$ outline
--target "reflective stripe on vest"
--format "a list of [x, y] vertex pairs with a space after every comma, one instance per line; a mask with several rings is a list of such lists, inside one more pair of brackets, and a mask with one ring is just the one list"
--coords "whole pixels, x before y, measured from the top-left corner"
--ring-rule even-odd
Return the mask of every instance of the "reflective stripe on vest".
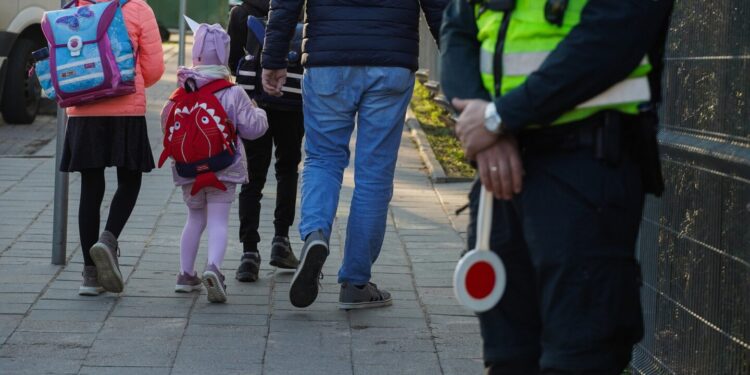
[[[635, 102], [643, 102], [651, 100], [651, 93], [649, 83], [647, 77], [643, 76], [639, 77], [626, 79], [614, 85], [605, 91], [583, 103], [579, 104], [576, 108], [589, 108]], [[504, 76], [527, 76], [538, 70], [552, 52], [529, 52], [527, 53], [509, 53], [503, 55], [503, 68]], [[494, 55], [483, 49], [481, 50], [480, 65], [481, 73], [485, 75], [493, 75], [493, 63]], [[641, 63], [642, 66], [648, 65], [648, 59], [644, 58]]]
[[[504, 94], [522, 85], [530, 74], [538, 70], [556, 47], [580, 21], [580, 16], [588, 0], [570, 0], [561, 26], [553, 25], [545, 20], [544, 15], [545, 0], [517, 0], [516, 7], [510, 14], [510, 20], [503, 45], [501, 93], [495, 93], [494, 56], [501, 22], [504, 16], [502, 12], [483, 9], [478, 5], [474, 8], [478, 30], [477, 38], [481, 45], [480, 51], [480, 67], [483, 86], [493, 96]], [[638, 113], [638, 105], [650, 99], [651, 94], [647, 75], [652, 68], [645, 58], [639, 66], [627, 78], [561, 116], [551, 124], [555, 125], [583, 119], [603, 109], [612, 109], [631, 114]]]

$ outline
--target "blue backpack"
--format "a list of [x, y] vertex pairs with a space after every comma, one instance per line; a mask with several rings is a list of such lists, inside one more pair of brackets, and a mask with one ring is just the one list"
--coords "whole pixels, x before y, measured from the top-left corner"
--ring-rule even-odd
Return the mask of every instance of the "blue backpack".
[[47, 48], [34, 53], [36, 73], [42, 86], [44, 95], [51, 99], [56, 99], [61, 107], [66, 107], [84, 104], [107, 98], [135, 93], [135, 70], [136, 58], [121, 9], [129, 0], [116, 0], [103, 2], [89, 1], [94, 4], [71, 7], [79, 1], [73, 0], [60, 10], [45, 12], [42, 21], [42, 29], [48, 44]]
[[282, 97], [269, 96], [263, 89], [261, 80], [262, 68], [260, 62], [265, 35], [266, 19], [249, 16], [247, 21], [248, 31], [245, 49], [248, 54], [239, 61], [236, 73], [236, 83], [246, 91], [249, 96], [265, 108], [288, 111], [302, 111], [302, 94], [301, 85], [304, 69], [301, 62], [302, 53], [301, 52], [303, 23], [297, 24], [288, 55], [288, 63], [286, 83], [282, 88]]

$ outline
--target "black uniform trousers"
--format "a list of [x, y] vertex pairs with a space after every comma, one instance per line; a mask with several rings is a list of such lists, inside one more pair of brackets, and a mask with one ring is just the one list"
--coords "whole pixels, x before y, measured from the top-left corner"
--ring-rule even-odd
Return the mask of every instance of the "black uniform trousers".
[[[633, 345], [644, 335], [639, 295], [641, 270], [634, 256], [635, 247], [644, 201], [640, 167], [627, 153], [616, 166], [594, 158], [594, 148], [590, 147], [544, 152], [524, 150], [522, 154], [525, 173], [522, 192], [511, 201], [494, 200], [491, 249], [501, 257], [507, 270], [507, 288], [501, 301], [490, 311], [479, 314], [487, 374], [606, 374], [619, 375], [629, 362]], [[475, 182], [470, 194], [469, 248], [474, 248], [480, 184]]]
[[266, 109], [269, 126], [268, 131], [261, 137], [253, 141], [243, 140], [247, 157], [249, 179], [249, 183], [242, 185], [239, 197], [239, 206], [240, 226], [239, 235], [245, 252], [252, 251], [257, 251], [257, 244], [261, 240], [258, 232], [260, 216], [262, 193], [266, 180], [267, 173], [271, 162], [273, 145], [275, 148], [275, 175], [277, 182], [276, 207], [274, 213], [274, 226], [276, 235], [288, 236], [289, 227], [293, 224], [295, 213], [298, 178], [298, 167], [301, 160], [301, 149], [304, 132], [304, 123], [302, 111], [286, 111]]

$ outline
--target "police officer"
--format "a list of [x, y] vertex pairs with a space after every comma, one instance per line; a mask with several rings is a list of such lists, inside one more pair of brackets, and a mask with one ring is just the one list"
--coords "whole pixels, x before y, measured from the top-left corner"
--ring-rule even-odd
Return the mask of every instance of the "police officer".
[[640, 272], [634, 253], [645, 193], [661, 194], [662, 185], [655, 134], [656, 116], [653, 109], [660, 96], [661, 60], [673, 0], [453, 0], [446, 11], [441, 34], [442, 89], [460, 113], [455, 129], [468, 158], [476, 162], [481, 182], [474, 185], [470, 194], [469, 245], [474, 245], [479, 188], [483, 185], [495, 194], [491, 247], [504, 261], [509, 279], [504, 297], [492, 310], [479, 315], [487, 374], [620, 374], [630, 361], [632, 346], [643, 337], [643, 325], [639, 298]]

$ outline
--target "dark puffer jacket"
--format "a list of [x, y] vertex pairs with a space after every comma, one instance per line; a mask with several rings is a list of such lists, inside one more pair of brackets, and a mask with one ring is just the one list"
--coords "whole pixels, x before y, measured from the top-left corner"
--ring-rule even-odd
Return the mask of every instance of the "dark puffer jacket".
[[[323, 66], [394, 66], [416, 70], [418, 66], [420, 6], [424, 13], [433, 36], [437, 41], [443, 12], [448, 0], [307, 0], [302, 62], [306, 67]], [[262, 60], [263, 67], [267, 69], [282, 69], [287, 67], [286, 58], [290, 40], [305, 0], [272, 0]]]

